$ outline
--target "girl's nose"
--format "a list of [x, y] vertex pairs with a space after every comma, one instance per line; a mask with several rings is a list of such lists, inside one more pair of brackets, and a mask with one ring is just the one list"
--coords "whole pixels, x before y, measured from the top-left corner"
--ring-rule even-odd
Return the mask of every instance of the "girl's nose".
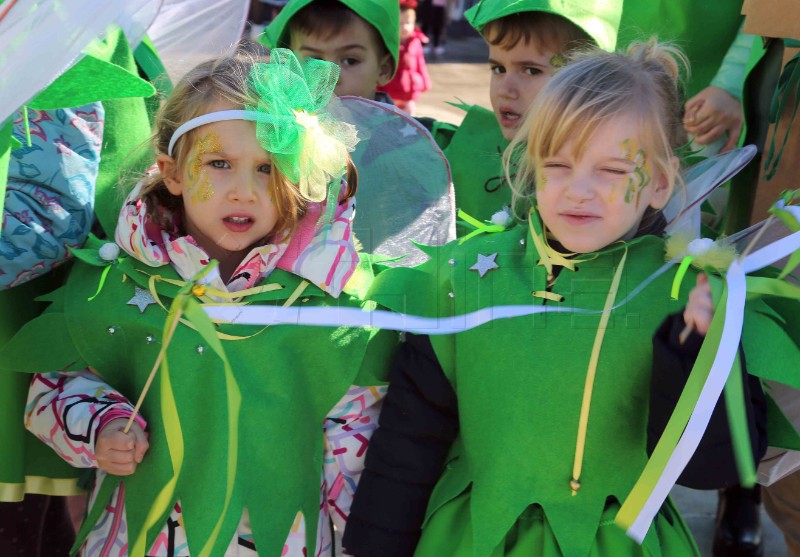
[[229, 198], [232, 200], [248, 203], [254, 203], [257, 199], [257, 184], [254, 178], [250, 174], [237, 179], [234, 186], [229, 190]]
[[593, 183], [590, 177], [586, 176], [574, 175], [569, 181], [566, 190], [566, 195], [568, 199], [579, 201], [584, 201], [593, 198], [595, 194], [595, 191]]

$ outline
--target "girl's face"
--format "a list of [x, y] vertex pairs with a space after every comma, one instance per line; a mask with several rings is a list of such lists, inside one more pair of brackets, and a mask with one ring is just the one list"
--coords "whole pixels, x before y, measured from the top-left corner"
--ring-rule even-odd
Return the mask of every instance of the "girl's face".
[[400, 14], [400, 40], [403, 41], [413, 36], [416, 22], [416, 14], [414, 9], [403, 9]]
[[[207, 124], [198, 128], [189, 136], [190, 150], [183, 168], [177, 168], [173, 158], [160, 154], [158, 162], [167, 187], [172, 194], [183, 196], [185, 231], [215, 259], [224, 260], [235, 253], [243, 255], [255, 246], [263, 244], [278, 220], [278, 212], [269, 188], [271, 165], [269, 153], [263, 149], [255, 137], [255, 123], [242, 120], [230, 120]], [[213, 106], [213, 111], [232, 108], [227, 106]]]
[[650, 156], [640, 138], [637, 121], [631, 115], [621, 115], [599, 126], [588, 142], [580, 158], [576, 156], [573, 140], [568, 140], [555, 155], [544, 159], [537, 171], [537, 202], [543, 222], [555, 238], [570, 252], [587, 253], [601, 249], [620, 239], [629, 239], [636, 233], [645, 209], [649, 206], [660, 210], [668, 201], [672, 187], [664, 176], [655, 175]]

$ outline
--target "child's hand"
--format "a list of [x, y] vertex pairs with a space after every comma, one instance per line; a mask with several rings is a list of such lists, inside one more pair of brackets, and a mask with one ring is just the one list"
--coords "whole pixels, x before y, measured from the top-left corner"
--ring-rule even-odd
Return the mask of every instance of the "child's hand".
[[149, 446], [146, 436], [140, 426], [134, 422], [128, 433], [124, 433], [124, 429], [127, 423], [128, 419], [113, 419], [105, 425], [98, 435], [95, 448], [95, 454], [99, 469], [111, 474], [121, 476], [130, 475], [135, 472], [137, 464], [141, 462]]
[[693, 327], [699, 334], [704, 336], [707, 332], [714, 313], [713, 300], [711, 295], [711, 291], [708, 279], [705, 274], [699, 274], [697, 278], [696, 287], [692, 289], [689, 295], [689, 299], [683, 315], [687, 327]]

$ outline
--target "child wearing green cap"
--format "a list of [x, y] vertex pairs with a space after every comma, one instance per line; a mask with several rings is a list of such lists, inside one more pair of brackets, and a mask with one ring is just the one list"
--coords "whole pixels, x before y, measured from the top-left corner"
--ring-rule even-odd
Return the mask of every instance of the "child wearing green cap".
[[505, 179], [501, 163], [501, 154], [518, 129], [528, 108], [541, 88], [564, 61], [564, 54], [582, 46], [595, 44], [606, 50], [614, 49], [617, 26], [621, 10], [621, 2], [600, 2], [596, 0], [581, 0], [567, 4], [553, 0], [482, 0], [464, 14], [473, 27], [481, 33], [489, 46], [489, 63], [492, 74], [490, 85], [491, 111], [479, 106], [463, 107], [468, 112], [459, 128], [434, 123], [435, 136], [444, 150], [452, 167], [457, 207], [480, 221], [486, 220], [511, 202], [511, 191]]
[[316, 58], [335, 63], [341, 67], [341, 74], [335, 92], [337, 96], [351, 95], [388, 102], [388, 96], [375, 90], [390, 81], [396, 71], [399, 47], [399, 4], [394, 0], [290, 0], [277, 17], [265, 30], [260, 39], [266, 46], [289, 48], [299, 55]]

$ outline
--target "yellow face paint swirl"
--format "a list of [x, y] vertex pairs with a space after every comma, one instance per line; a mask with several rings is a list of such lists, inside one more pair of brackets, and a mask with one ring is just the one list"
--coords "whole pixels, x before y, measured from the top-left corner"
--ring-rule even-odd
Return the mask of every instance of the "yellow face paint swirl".
[[190, 193], [190, 198], [193, 203], [210, 200], [214, 193], [214, 191], [207, 174], [203, 167], [203, 158], [206, 154], [216, 152], [222, 151], [220, 140], [216, 133], [212, 132], [202, 137], [197, 139], [193, 147], [193, 155], [190, 162], [188, 174], [190, 180], [187, 189], [187, 193]]
[[629, 204], [633, 199], [635, 202], [635, 206], [638, 210], [642, 190], [651, 183], [651, 168], [645, 151], [641, 148], [636, 140], [628, 139], [622, 142], [621, 146], [624, 153], [624, 157], [635, 165], [634, 169], [629, 175], [624, 201]]

